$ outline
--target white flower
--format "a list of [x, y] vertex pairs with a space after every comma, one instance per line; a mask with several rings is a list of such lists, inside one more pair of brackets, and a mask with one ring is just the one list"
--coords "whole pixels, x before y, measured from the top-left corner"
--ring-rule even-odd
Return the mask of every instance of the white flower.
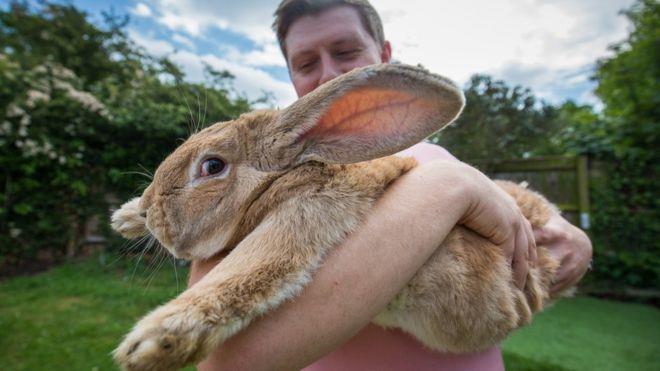
[[58, 162], [63, 165], [64, 164], [66, 163], [66, 158], [63, 156], [59, 156], [58, 158]]
[[37, 146], [37, 142], [31, 139], [27, 139], [24, 144], [25, 144], [26, 147], [31, 148], [36, 148]]
[[31, 117], [28, 115], [26, 114], [22, 116], [19, 123], [20, 123], [22, 129], [23, 129], [29, 125], [31, 121]]
[[10, 228], [10, 236], [13, 238], [15, 238], [19, 236], [22, 232], [19, 228]]
[[5, 135], [9, 134], [10, 133], [12, 129], [12, 125], [11, 122], [7, 121], [4, 121], [0, 126], [0, 134]]
[[40, 153], [41, 148], [39, 147], [37, 142], [31, 139], [26, 139], [24, 143], [23, 144], [23, 154], [27, 156], [27, 157], [34, 156]]
[[33, 108], [37, 102], [41, 101], [45, 101], [46, 102], [50, 100], [50, 96], [42, 91], [32, 89], [27, 92], [27, 98], [26, 105], [31, 108]]
[[9, 117], [17, 117], [22, 116], [26, 113], [23, 109], [16, 105], [12, 103], [7, 108], [6, 115]]
[[60, 81], [55, 82], [55, 86], [66, 91], [68, 96], [79, 103], [87, 109], [92, 112], [98, 113], [102, 116], [106, 117], [108, 116], [108, 112], [106, 108], [95, 96], [90, 93], [83, 91], [76, 90], [73, 86], [68, 83]]
[[55, 66], [53, 69], [53, 74], [57, 77], [63, 79], [72, 79], [76, 77], [75, 73], [72, 71], [64, 67], [60, 66]]

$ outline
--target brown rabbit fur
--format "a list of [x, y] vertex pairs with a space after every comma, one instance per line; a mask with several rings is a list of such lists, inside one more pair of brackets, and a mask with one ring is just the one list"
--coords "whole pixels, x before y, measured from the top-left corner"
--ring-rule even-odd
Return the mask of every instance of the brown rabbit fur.
[[[140, 198], [129, 201], [112, 216], [113, 227], [129, 239], [151, 233], [175, 256], [190, 259], [205, 259], [223, 250], [231, 252], [197, 284], [143, 318], [115, 351], [115, 359], [126, 370], [162, 370], [173, 369], [201, 360], [216, 346], [249, 324], [251, 320], [299, 293], [322, 261], [324, 254], [353, 232], [389, 184], [416, 165], [415, 159], [388, 156], [416, 143], [456, 119], [464, 104], [462, 92], [450, 81], [415, 67], [400, 65], [380, 65], [358, 69], [329, 82], [282, 111], [259, 111], [243, 115], [234, 121], [216, 124], [192, 136], [160, 165], [151, 184]], [[548, 303], [551, 279], [558, 265], [542, 247], [538, 248], [539, 263], [530, 270], [524, 292], [514, 286], [510, 269], [499, 248], [466, 228], [457, 226], [399, 296], [373, 321], [379, 325], [404, 329], [432, 349], [454, 352], [470, 352], [484, 349], [503, 340], [508, 333], [531, 320], [531, 314]], [[542, 196], [511, 183], [499, 183], [516, 201], [535, 228], [546, 223], [552, 206]]]

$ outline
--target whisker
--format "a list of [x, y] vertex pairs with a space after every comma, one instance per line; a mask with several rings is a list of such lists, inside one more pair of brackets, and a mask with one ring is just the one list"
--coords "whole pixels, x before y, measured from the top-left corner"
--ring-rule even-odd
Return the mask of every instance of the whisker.
[[140, 181], [137, 186], [133, 189], [132, 194], [138, 194], [136, 193], [142, 194], [144, 190], [145, 189], [149, 186], [151, 182], [145, 181]]
[[105, 266], [110, 267], [115, 264], [121, 259], [125, 258], [131, 251], [136, 249], [136, 248], [144, 243], [149, 237], [149, 235], [146, 235], [136, 240], [129, 240], [125, 241], [119, 249], [119, 253], [117, 257], [112, 261]]
[[147, 174], [149, 174], [150, 178], [153, 178], [154, 173], [141, 164], [138, 163], [138, 166]]
[[185, 93], [184, 94], [179, 86], [179, 89], [180, 93], [184, 96], [183, 97], [184, 101], [188, 109], [190, 120], [188, 127], [189, 131], [189, 136], [193, 134], [195, 132], [191, 132], [195, 126], [193, 115]]
[[122, 174], [129, 175], [139, 175], [143, 176], [147, 178], [151, 181], [153, 179], [153, 175], [146, 173], [138, 171], [125, 171], [127, 172], [122, 172]]
[[203, 116], [202, 121], [202, 125], [206, 125], [206, 117], [208, 102], [208, 90], [206, 89], [204, 90], [205, 94], [205, 103]]
[[179, 291], [179, 282], [177, 268], [177, 260], [174, 256], [170, 255], [173, 265], [176, 284], [176, 288], [177, 294]]
[[166, 252], [163, 252], [163, 249], [158, 249], [157, 257], [157, 261], [158, 261], [155, 268], [149, 275], [147, 279], [147, 284], [144, 290], [145, 294], [149, 288], [153, 280], [162, 267], [163, 263], [167, 261], [167, 256], [170, 255]]
[[116, 256], [114, 253], [114, 259], [113, 259], [102, 266], [106, 268], [111, 268], [116, 264], [122, 259], [127, 256], [129, 251], [130, 251], [130, 246], [128, 249], [126, 248], [127, 244], [132, 241], [126, 241], [118, 248]]
[[200, 119], [201, 121], [201, 106], [199, 98], [199, 89], [197, 89], [196, 92], [196, 96], [198, 108], [197, 117], [197, 123], [195, 129], [195, 133], [199, 132], [199, 129], [201, 125]]
[[131, 276], [130, 281], [133, 281], [137, 269], [141, 260], [146, 252], [147, 251], [153, 246], [155, 240], [156, 239], [151, 236], [149, 237], [151, 237], [145, 248], [142, 251], [139, 256], [134, 268]]

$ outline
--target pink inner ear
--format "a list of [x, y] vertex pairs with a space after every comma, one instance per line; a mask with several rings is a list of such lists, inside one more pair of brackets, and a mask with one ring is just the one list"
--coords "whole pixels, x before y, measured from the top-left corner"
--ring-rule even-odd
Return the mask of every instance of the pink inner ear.
[[345, 137], [361, 137], [391, 135], [404, 131], [407, 125], [414, 124], [432, 109], [432, 102], [405, 92], [388, 89], [364, 88], [347, 93], [333, 103], [315, 126], [302, 135], [300, 139], [320, 138], [327, 139]]

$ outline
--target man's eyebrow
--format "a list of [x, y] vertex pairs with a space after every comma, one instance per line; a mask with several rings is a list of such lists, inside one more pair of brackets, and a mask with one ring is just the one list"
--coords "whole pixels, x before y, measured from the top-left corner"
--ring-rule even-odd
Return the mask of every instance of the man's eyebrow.
[[[361, 39], [352, 35], [347, 36], [343, 36], [331, 42], [330, 45], [332, 47], [336, 47], [341, 46], [347, 44], [361, 44]], [[294, 63], [310, 55], [314, 56], [317, 52], [313, 49], [309, 49], [305, 50], [302, 50], [295, 53], [292, 57], [291, 61]]]
[[352, 43], [360, 43], [360, 39], [358, 37], [352, 36], [346, 36], [332, 42], [330, 45], [335, 46]]

